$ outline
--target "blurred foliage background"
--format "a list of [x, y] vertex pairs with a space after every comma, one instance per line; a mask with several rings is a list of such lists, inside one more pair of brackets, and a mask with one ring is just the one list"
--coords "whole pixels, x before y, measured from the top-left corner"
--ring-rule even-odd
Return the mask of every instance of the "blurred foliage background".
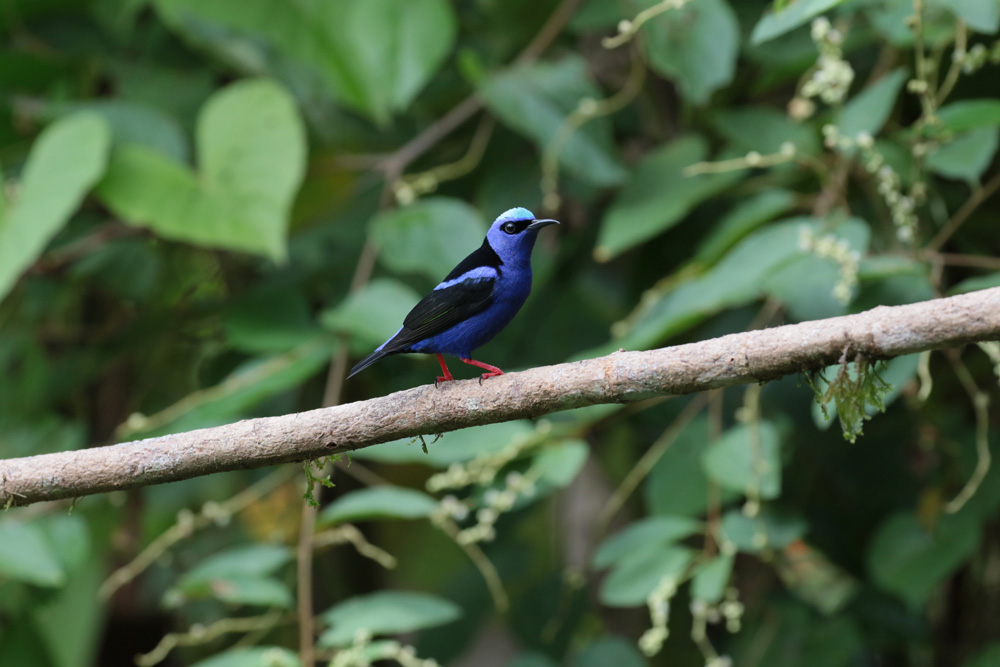
[[[564, 222], [538, 240], [534, 294], [513, 324], [478, 357], [509, 370], [900, 304], [1000, 284], [997, 226], [1000, 12], [998, 0], [543, 0], [4, 0], [0, 5], [0, 456], [15, 457], [87, 447], [373, 397], [429, 382], [437, 372], [433, 358], [394, 356], [344, 384], [344, 369], [394, 331], [410, 306], [479, 242], [489, 220], [514, 205]], [[849, 367], [685, 398], [594, 408], [370, 448], [344, 460], [198, 478], [174, 484], [7, 511], [0, 515], [0, 666], [34, 666], [370, 664], [483, 666], [984, 666], [1000, 664], [1000, 473], [987, 467], [1000, 346], [990, 344]], [[302, 499], [315, 486], [318, 510]], [[332, 471], [332, 489], [313, 482]]]

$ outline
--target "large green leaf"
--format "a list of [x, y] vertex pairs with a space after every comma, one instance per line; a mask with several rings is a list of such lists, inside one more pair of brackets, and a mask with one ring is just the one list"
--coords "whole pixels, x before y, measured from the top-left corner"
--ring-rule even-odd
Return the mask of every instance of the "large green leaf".
[[706, 158], [708, 150], [705, 140], [697, 136], [687, 136], [660, 147], [645, 157], [631, 178], [609, 207], [603, 221], [594, 255], [598, 261], [606, 261], [673, 227], [696, 205], [723, 190], [741, 177], [733, 172], [723, 174], [705, 174], [688, 177], [683, 174], [684, 168]]
[[445, 468], [452, 464], [468, 461], [480, 456], [489, 456], [533, 435], [534, 429], [531, 423], [526, 421], [512, 421], [469, 428], [445, 434], [439, 439], [425, 438], [426, 452], [419, 438], [406, 438], [353, 451], [354, 457], [384, 462], [401, 463], [415, 462], [439, 468]]
[[369, 519], [410, 519], [428, 517], [437, 505], [436, 500], [422, 492], [408, 488], [383, 485], [355, 490], [342, 495], [324, 509], [317, 518], [320, 526]]
[[166, 599], [168, 606], [175, 606], [188, 599], [211, 597], [227, 603], [286, 608], [291, 606], [292, 599], [288, 587], [270, 575], [292, 559], [291, 551], [283, 545], [251, 545], [237, 547], [211, 557], [200, 563], [181, 578], [176, 587], [167, 593]]
[[565, 440], [545, 446], [534, 459], [531, 470], [538, 475], [538, 480], [540, 484], [561, 488], [570, 484], [585, 464], [590, 453], [586, 442], [579, 440]]
[[[586, 62], [578, 56], [570, 56], [556, 62], [544, 62], [514, 67], [487, 78], [479, 88], [487, 107], [504, 123], [535, 142], [543, 151], [558, 134], [565, 121], [583, 99], [598, 99], [602, 94], [589, 77]], [[611, 128], [607, 118], [600, 117], [590, 121], [574, 131], [558, 153], [558, 160], [561, 166], [569, 172], [594, 184], [607, 186], [621, 183], [626, 177], [626, 172], [620, 164], [611, 135]]]
[[611, 636], [605, 636], [597, 639], [587, 645], [572, 663], [574, 667], [644, 667], [648, 664], [645, 657], [639, 652], [634, 643], [621, 637]]
[[610, 606], [638, 606], [644, 604], [650, 594], [658, 587], [662, 580], [669, 577], [679, 583], [681, 574], [685, 571], [696, 555], [695, 551], [686, 547], [672, 545], [657, 549], [646, 549], [634, 552], [616, 562], [615, 566], [604, 580], [600, 590], [600, 600]]
[[346, 299], [336, 306], [326, 310], [321, 314], [320, 321], [327, 328], [338, 332], [350, 334], [357, 341], [358, 351], [367, 350], [366, 354], [393, 335], [401, 326], [406, 315], [419, 300], [419, 295], [411, 288], [398, 281], [387, 278], [378, 278], [359, 290], [348, 295]]
[[8, 293], [21, 273], [37, 259], [48, 243], [63, 226], [91, 187], [105, 171], [110, 143], [110, 132], [106, 123], [97, 115], [90, 113], [76, 113], [59, 120], [44, 130], [33, 145], [22, 174], [16, 198], [0, 206], [0, 300]]
[[461, 609], [453, 603], [440, 597], [416, 592], [386, 591], [367, 595], [354, 597], [333, 606], [320, 616], [329, 627], [319, 639], [319, 644], [325, 647], [335, 647], [349, 645], [353, 640], [357, 631], [364, 630], [374, 636], [407, 632], [449, 623], [461, 616]]
[[435, 281], [442, 280], [449, 271], [482, 244], [487, 227], [478, 211], [461, 200], [441, 197], [420, 200], [406, 207], [391, 210], [376, 217], [371, 224], [372, 239], [380, 251], [380, 261], [393, 270], [399, 272], [418, 272]]
[[606, 567], [639, 549], [671, 544], [704, 530], [701, 522], [685, 516], [655, 516], [635, 521], [623, 530], [603, 541], [593, 556], [593, 565], [598, 568]]
[[961, 132], [982, 127], [1000, 126], [1000, 100], [990, 99], [959, 100], [939, 108], [937, 116], [948, 129], [954, 132]]
[[33, 524], [7, 520], [0, 522], [0, 578], [25, 582], [46, 587], [61, 587], [66, 581], [66, 573], [56, 554], [40, 529]]
[[734, 555], [720, 555], [714, 557], [698, 569], [692, 578], [691, 595], [693, 599], [703, 601], [709, 604], [716, 604], [721, 600], [732, 576], [735, 559]]
[[318, 72], [332, 95], [384, 125], [392, 113], [404, 109], [435, 72], [451, 50], [455, 38], [456, 20], [453, 9], [445, 0], [343, 0], [339, 2], [298, 2], [290, 4], [281, 0], [246, 0], [237, 6], [225, 0], [157, 0], [156, 4], [167, 23], [197, 42], [204, 41], [209, 48], [216, 44], [204, 36], [221, 26], [266, 42], [286, 57], [302, 63]]
[[1000, 144], [1000, 127], [980, 127], [960, 135], [929, 154], [926, 161], [927, 167], [932, 171], [942, 176], [977, 183], [982, 175], [991, 164]]
[[281, 260], [286, 256], [286, 237], [292, 200], [303, 177], [306, 155], [304, 130], [291, 97], [279, 85], [265, 79], [237, 82], [211, 97], [199, 116], [197, 139], [200, 171], [196, 174], [151, 149], [130, 145], [114, 152], [107, 174], [97, 192], [124, 221], [149, 228], [167, 238], [208, 246], [257, 253]]
[[881, 78], [875, 83], [854, 96], [844, 105], [839, 122], [839, 132], [845, 136], [853, 138], [862, 133], [874, 135], [882, 128], [894, 107], [903, 83], [907, 80], [908, 72], [903, 68], [897, 68]]
[[894, 593], [913, 606], [923, 603], [938, 585], [954, 572], [978, 547], [980, 539], [980, 528], [974, 516], [968, 512], [942, 516], [933, 530], [928, 530], [914, 513], [902, 512], [891, 516], [882, 523], [873, 538], [867, 554], [868, 568], [875, 583], [884, 590]]
[[242, 647], [229, 649], [209, 658], [194, 663], [190, 667], [301, 667], [301, 662], [297, 654], [285, 648], [275, 646], [273, 647], [260, 646], [256, 647]]
[[844, 2], [844, 0], [797, 0], [793, 2], [785, 3], [779, 11], [769, 10], [755, 26], [750, 38], [752, 43], [757, 44], [776, 38], [802, 25], [814, 17]]
[[929, 4], [936, 5], [949, 11], [968, 24], [971, 29], [979, 33], [996, 34], [1000, 28], [1000, 4], [994, 0], [929, 0]]
[[[675, 80], [683, 96], [696, 105], [705, 105], [714, 91], [730, 83], [735, 73], [740, 39], [738, 22], [734, 11], [725, 0], [697, 0], [682, 7], [664, 12], [649, 22], [646, 28], [646, 39], [642, 42], [651, 67], [662, 75]], [[642, 4], [650, 6], [657, 4], [659, 0], [646, 0]]]
[[781, 488], [781, 467], [779, 430], [769, 421], [761, 421], [753, 424], [736, 426], [726, 431], [719, 440], [713, 443], [705, 449], [702, 460], [706, 474], [724, 488], [746, 494], [756, 491], [760, 498], [771, 499], [779, 496]]
[[765, 504], [756, 516], [747, 517], [741, 509], [733, 509], [726, 512], [720, 526], [722, 535], [726, 541], [730, 542], [740, 551], [748, 553], [759, 553], [764, 550], [780, 550], [805, 535], [809, 525], [806, 520], [795, 512], [776, 510]]

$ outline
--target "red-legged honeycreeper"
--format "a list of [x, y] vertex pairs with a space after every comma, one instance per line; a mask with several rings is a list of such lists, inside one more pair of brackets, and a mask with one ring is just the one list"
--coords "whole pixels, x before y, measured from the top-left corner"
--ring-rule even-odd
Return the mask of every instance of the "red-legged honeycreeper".
[[405, 317], [403, 325], [396, 333], [352, 369], [349, 378], [385, 356], [404, 353], [424, 353], [436, 355], [444, 375], [437, 377], [437, 382], [453, 380], [442, 354], [456, 355], [463, 362], [486, 370], [479, 380], [504, 374], [500, 368], [470, 358], [472, 351], [487, 343], [510, 322], [525, 302], [531, 290], [532, 274], [530, 258], [539, 228], [559, 222], [548, 219], [536, 219], [528, 209], [518, 207], [506, 211], [493, 222], [482, 245], [462, 261], [426, 296]]

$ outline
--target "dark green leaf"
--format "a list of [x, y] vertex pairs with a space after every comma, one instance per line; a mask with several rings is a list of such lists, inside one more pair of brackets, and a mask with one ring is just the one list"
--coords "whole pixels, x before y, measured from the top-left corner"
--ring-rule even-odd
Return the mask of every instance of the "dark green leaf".
[[442, 197], [435, 197], [417, 201], [411, 205], [381, 214], [372, 221], [372, 239], [380, 251], [380, 261], [396, 272], [418, 272], [435, 281], [441, 281], [449, 271], [482, 244], [487, 227], [480, 214], [473, 208], [460, 200]]
[[380, 485], [352, 491], [342, 495], [324, 509], [317, 518], [320, 526], [370, 519], [410, 519], [427, 517], [437, 505], [435, 499], [422, 492], [402, 487]]
[[798, 0], [786, 3], [783, 8], [777, 11], [769, 10], [755, 26], [750, 39], [752, 43], [757, 44], [773, 39], [802, 25], [814, 17], [829, 10], [845, 1], [843, 0]]
[[639, 549], [656, 548], [674, 543], [703, 530], [702, 522], [683, 516], [655, 516], [636, 521], [623, 530], [603, 541], [593, 556], [593, 565], [597, 568], [605, 568]]
[[700, 600], [710, 604], [716, 604], [722, 600], [725, 590], [731, 580], [735, 557], [731, 555], [718, 555], [697, 570], [692, 580], [691, 597], [696, 600]]
[[958, 133], [983, 127], [991, 127], [1000, 125], [1000, 100], [988, 99], [978, 99], [974, 100], [962, 100], [945, 105], [938, 110], [937, 116], [949, 130]]
[[532, 469], [539, 475], [538, 482], [560, 488], [570, 484], [585, 464], [589, 454], [589, 449], [585, 441], [578, 440], [564, 440], [544, 447], [534, 459]]
[[688, 548], [679, 546], [667, 546], [660, 549], [646, 550], [639, 551], [619, 560], [603, 582], [600, 592], [600, 599], [605, 605], [623, 607], [643, 605], [649, 596], [666, 577], [679, 582], [682, 575], [697, 553]]
[[908, 72], [902, 68], [897, 68], [849, 99], [843, 108], [839, 123], [839, 131], [842, 135], [853, 138], [863, 133], [875, 136], [883, 127], [896, 103], [900, 91], [908, 76]]
[[[578, 57], [567, 57], [555, 63], [544, 62], [516, 67], [502, 72], [488, 79], [481, 85], [480, 90], [486, 104], [505, 124], [534, 141], [540, 150], [544, 150], [559, 133], [567, 118], [576, 109], [580, 100], [601, 98], [601, 93], [589, 78], [585, 61]], [[607, 186], [621, 183], [627, 174], [620, 164], [611, 137], [610, 126], [606, 118], [596, 118], [573, 132], [558, 154], [559, 163], [569, 172], [594, 184]]]
[[779, 496], [781, 488], [781, 467], [779, 433], [776, 427], [767, 420], [747, 425], [739, 425], [726, 431], [720, 440], [713, 443], [705, 450], [702, 461], [707, 475], [724, 488], [746, 494], [757, 493], [761, 498], [770, 499]]
[[320, 318], [323, 326], [334, 331], [350, 334], [358, 339], [365, 349], [373, 348], [392, 336], [401, 326], [406, 315], [420, 299], [419, 295], [411, 288], [395, 280], [383, 278], [374, 280], [360, 290], [352, 293], [340, 304], [323, 312]]
[[982, 127], [969, 131], [942, 145], [927, 156], [926, 165], [932, 171], [942, 176], [977, 183], [984, 172], [992, 162], [1000, 142], [1000, 127]]
[[46, 587], [59, 587], [66, 583], [66, 573], [57, 555], [40, 529], [33, 524], [7, 520], [0, 522], [0, 576], [7, 579], [25, 582]]
[[421, 593], [397, 591], [385, 591], [367, 595], [353, 597], [330, 608], [322, 614], [323, 621], [330, 626], [319, 639], [319, 645], [326, 647], [336, 647], [349, 645], [359, 630], [367, 632], [374, 636], [409, 632], [448, 623], [460, 617], [462, 613], [458, 606], [443, 598]]
[[[676, 81], [684, 97], [696, 105], [705, 105], [714, 91], [729, 84], [734, 76], [739, 48], [739, 25], [734, 11], [725, 0], [698, 0], [680, 8], [668, 10], [650, 21], [645, 29], [646, 35], [643, 45], [652, 69], [667, 77]], [[647, 0], [643, 4], [653, 6], [656, 0]]]
[[738, 173], [708, 174], [687, 177], [682, 173], [685, 167], [706, 159], [708, 150], [705, 140], [697, 136], [688, 136], [669, 143], [647, 155], [607, 211], [603, 221], [594, 255], [598, 261], [607, 261], [669, 229], [679, 222], [698, 204], [716, 194], [740, 178]]
[[277, 647], [246, 647], [229, 649], [212, 657], [194, 663], [190, 667], [301, 667], [301, 661], [295, 653], [285, 648]]
[[968, 513], [941, 516], [934, 530], [928, 530], [912, 512], [902, 512], [891, 516], [880, 525], [870, 545], [867, 558], [869, 571], [875, 583], [881, 588], [898, 596], [912, 606], [919, 605], [979, 546], [980, 528], [974, 517]]
[[597, 639], [586, 646], [573, 662], [574, 667], [645, 667], [648, 663], [632, 642], [620, 637], [606, 636]]
[[766, 505], [759, 510], [758, 516], [748, 517], [739, 509], [729, 510], [723, 517], [721, 527], [722, 535], [739, 550], [748, 553], [759, 553], [763, 550], [781, 550], [804, 535], [808, 528], [808, 524], [804, 518], [795, 513], [776, 510]]

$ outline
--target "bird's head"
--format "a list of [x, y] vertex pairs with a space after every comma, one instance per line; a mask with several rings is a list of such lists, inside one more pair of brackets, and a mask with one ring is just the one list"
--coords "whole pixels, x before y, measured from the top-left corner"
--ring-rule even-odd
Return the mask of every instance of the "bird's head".
[[545, 219], [537, 220], [530, 211], [521, 207], [517, 207], [508, 210], [501, 214], [492, 224], [487, 234], [487, 241], [505, 264], [514, 264], [529, 260], [534, 245], [538, 230], [543, 227], [552, 224], [559, 224], [557, 220]]

